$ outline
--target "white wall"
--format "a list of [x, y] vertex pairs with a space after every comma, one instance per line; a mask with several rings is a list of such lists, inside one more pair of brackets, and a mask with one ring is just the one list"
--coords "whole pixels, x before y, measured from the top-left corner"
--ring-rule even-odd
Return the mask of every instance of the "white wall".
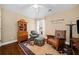
[[0, 9], [0, 47], [1, 45], [1, 7]]
[[[79, 19], [79, 6], [78, 6], [74, 8], [73, 9], [62, 12], [61, 12], [54, 14], [50, 15], [52, 16], [48, 16], [45, 18], [46, 20], [45, 19], [46, 25], [45, 24], [46, 34], [55, 35], [55, 30], [59, 29], [60, 30], [66, 30], [67, 31], [66, 34], [67, 42], [69, 42], [69, 27], [65, 25], [72, 19], [73, 21], [72, 22], [76, 23], [77, 19]], [[77, 26], [75, 26], [77, 25], [73, 26], [73, 37], [74, 37], [78, 38], [79, 36], [77, 32]], [[57, 19], [64, 19], [63, 23], [56, 22], [58, 23], [56, 24], [52, 23], [51, 21], [55, 20], [59, 20]], [[68, 20], [69, 20], [69, 21], [68, 22]]]
[[1, 33], [2, 37], [2, 41], [3, 43], [11, 41], [17, 40], [17, 21], [21, 19], [25, 19], [27, 23], [27, 31], [29, 32], [33, 29], [35, 29], [35, 24], [33, 19], [29, 20], [30, 19], [26, 19], [28, 18], [24, 16], [14, 12], [4, 9], [2, 9], [2, 35]]
[[[36, 30], [36, 20], [33, 19], [29, 19], [27, 25], [28, 23], [27, 30], [29, 35], [30, 35], [30, 33], [32, 30]], [[28, 37], [29, 37], [30, 36], [28, 36]]]
[[0, 9], [0, 41], [1, 39], [1, 7]]

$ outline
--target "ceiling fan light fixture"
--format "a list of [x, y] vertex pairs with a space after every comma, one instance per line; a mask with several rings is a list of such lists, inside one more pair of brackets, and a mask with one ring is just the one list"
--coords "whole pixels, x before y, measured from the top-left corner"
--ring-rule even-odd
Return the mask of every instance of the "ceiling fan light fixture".
[[33, 3], [32, 8], [36, 8], [36, 9], [44, 7], [44, 6], [36, 4], [34, 4]]
[[47, 10], [50, 12], [53, 10], [51, 9]]
[[39, 8], [39, 5], [35, 4], [31, 7], [38, 9], [36, 8]]

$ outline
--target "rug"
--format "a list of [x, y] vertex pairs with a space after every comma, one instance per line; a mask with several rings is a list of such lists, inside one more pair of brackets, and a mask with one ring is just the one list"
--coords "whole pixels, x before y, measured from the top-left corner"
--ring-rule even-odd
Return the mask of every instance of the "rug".
[[57, 51], [50, 45], [46, 43], [45, 42], [44, 46], [40, 46], [34, 45], [33, 46], [26, 42], [22, 43], [19, 44], [20, 47], [26, 55], [59, 55], [61, 54]]

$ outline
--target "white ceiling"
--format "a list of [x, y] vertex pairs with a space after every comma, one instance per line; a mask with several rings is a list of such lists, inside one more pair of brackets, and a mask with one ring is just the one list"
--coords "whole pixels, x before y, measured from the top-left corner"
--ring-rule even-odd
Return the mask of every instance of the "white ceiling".
[[[47, 15], [51, 14], [62, 11], [68, 10], [78, 5], [73, 4], [75, 5], [71, 4], [38, 4], [43, 7], [39, 7], [39, 9], [38, 9], [31, 7], [35, 4], [4, 4], [2, 5], [1, 6], [1, 7], [12, 11], [17, 12], [26, 16], [29, 18], [42, 18], [46, 16]], [[37, 13], [37, 11], [38, 11], [38, 12]]]

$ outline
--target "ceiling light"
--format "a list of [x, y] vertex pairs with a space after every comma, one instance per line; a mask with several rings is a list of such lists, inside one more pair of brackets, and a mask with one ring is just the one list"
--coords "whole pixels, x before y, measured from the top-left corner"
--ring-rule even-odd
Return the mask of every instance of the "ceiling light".
[[32, 7], [36, 8], [40, 7], [36, 4], [35, 3]]
[[32, 7], [38, 9], [40, 7], [44, 7], [41, 5], [35, 4], [33, 5], [32, 6]]

